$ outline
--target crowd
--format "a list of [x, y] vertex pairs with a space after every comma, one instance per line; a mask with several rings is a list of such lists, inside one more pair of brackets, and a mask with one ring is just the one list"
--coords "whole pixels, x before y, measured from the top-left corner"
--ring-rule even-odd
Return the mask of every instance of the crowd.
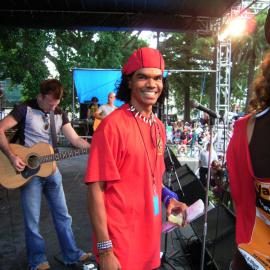
[[190, 157], [199, 158], [201, 150], [205, 148], [210, 139], [210, 135], [208, 125], [199, 121], [184, 122], [183, 120], [172, 123], [170, 130], [167, 134], [168, 139], [168, 143], [176, 146], [177, 151], [177, 155], [181, 157]]

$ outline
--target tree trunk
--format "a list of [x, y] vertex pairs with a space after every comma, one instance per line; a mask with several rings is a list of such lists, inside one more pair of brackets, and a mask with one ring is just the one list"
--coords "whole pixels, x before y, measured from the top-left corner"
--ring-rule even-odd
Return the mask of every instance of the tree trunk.
[[190, 120], [190, 86], [188, 85], [186, 85], [184, 92], [184, 120], [185, 122], [189, 122]]

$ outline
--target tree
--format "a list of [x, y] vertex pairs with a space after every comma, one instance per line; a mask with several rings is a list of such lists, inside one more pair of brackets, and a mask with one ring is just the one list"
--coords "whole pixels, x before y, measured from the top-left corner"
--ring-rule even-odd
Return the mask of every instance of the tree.
[[80, 31], [62, 31], [58, 30], [47, 34], [50, 36], [50, 50], [47, 51], [46, 57], [54, 63], [59, 74], [59, 79], [65, 85], [66, 94], [64, 102], [65, 106], [70, 106], [72, 98], [72, 76], [71, 72], [74, 67], [81, 68], [120, 68], [124, 61], [133, 51], [139, 47], [146, 46], [146, 42], [138, 39], [129, 32], [102, 32]]
[[0, 79], [11, 78], [12, 82], [23, 86], [23, 99], [33, 98], [38, 92], [40, 80], [41, 81], [49, 77], [49, 71], [45, 61], [47, 57], [55, 66], [58, 73], [58, 79], [63, 83], [65, 90], [65, 94], [62, 106], [71, 107], [72, 93], [72, 70], [74, 67], [87, 68], [120, 68], [125, 59], [136, 49], [139, 47], [147, 45], [145, 41], [138, 39], [139, 34], [133, 35], [128, 32], [105, 32], [57, 30], [10, 29], [1, 29], [0, 34]]
[[241, 100], [245, 99], [245, 110], [247, 113], [248, 103], [251, 96], [252, 84], [256, 72], [265, 52], [269, 47], [265, 41], [264, 32], [264, 25], [266, 17], [266, 12], [262, 12], [256, 16], [256, 27], [253, 32], [248, 35], [232, 40], [232, 61], [233, 65], [232, 74], [232, 95], [237, 98]]
[[[196, 70], [204, 70], [211, 69], [214, 57], [214, 43], [212, 38], [201, 37], [193, 33], [177, 34], [169, 34], [161, 44], [161, 51], [164, 53], [166, 61], [167, 69]], [[208, 100], [209, 91], [205, 91], [205, 89], [209, 89], [210, 79], [210, 75], [206, 76], [202, 73], [181, 72], [183, 73], [176, 73], [170, 76], [170, 87], [175, 97], [177, 108], [184, 108], [185, 111], [179, 110], [180, 113], [184, 112], [184, 121], [190, 121], [190, 97], [200, 100], [204, 103]], [[204, 78], [206, 78], [204, 87], [202, 87]]]
[[10, 29], [2, 28], [0, 32], [0, 78], [2, 79], [11, 78], [12, 82], [16, 84], [23, 84], [23, 94], [25, 99], [33, 96], [39, 86], [40, 81], [49, 75], [48, 69], [44, 62], [45, 52], [47, 44], [46, 41], [46, 32], [42, 30], [38, 30]]

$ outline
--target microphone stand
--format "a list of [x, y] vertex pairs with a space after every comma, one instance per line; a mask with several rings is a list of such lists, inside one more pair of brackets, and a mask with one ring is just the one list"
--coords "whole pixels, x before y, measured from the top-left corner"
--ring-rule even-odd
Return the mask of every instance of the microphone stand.
[[212, 151], [213, 131], [213, 127], [215, 120], [216, 119], [210, 116], [209, 120], [210, 124], [209, 126], [210, 138], [210, 145], [208, 159], [208, 167], [207, 178], [206, 191], [205, 198], [204, 217], [203, 237], [202, 247], [201, 258], [201, 265], [200, 270], [204, 270], [204, 265], [206, 246], [207, 226], [208, 226], [207, 222], [208, 210], [208, 204], [209, 198], [208, 200], [209, 194], [210, 179], [211, 161]]
[[171, 172], [173, 171], [175, 175], [176, 180], [178, 184], [180, 191], [181, 189], [182, 196], [186, 196], [185, 195], [182, 188], [179, 178], [177, 174], [175, 166], [173, 160], [171, 156], [169, 147], [166, 144], [166, 149], [170, 162], [171, 168], [170, 166]]

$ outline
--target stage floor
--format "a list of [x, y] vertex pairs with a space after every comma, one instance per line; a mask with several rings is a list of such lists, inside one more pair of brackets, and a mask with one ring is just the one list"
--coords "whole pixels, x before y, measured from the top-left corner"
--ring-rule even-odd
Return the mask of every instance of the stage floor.
[[[0, 187], [0, 254], [0, 270], [27, 270], [27, 263], [24, 239], [23, 218], [20, 203], [20, 197], [19, 190], [7, 190]], [[63, 182], [66, 198], [70, 213], [73, 219], [73, 231], [79, 247], [84, 250], [89, 252], [92, 248], [90, 223], [87, 211], [86, 192], [86, 187], [83, 181], [87, 159], [87, 156], [82, 156], [78, 158], [73, 158], [59, 162], [58, 165], [63, 175]], [[169, 263], [174, 267], [173, 268], [166, 263], [159, 270], [169, 269], [184, 270], [192, 269], [182, 248], [185, 241], [194, 238], [191, 228], [189, 226], [183, 230], [176, 230], [168, 235], [167, 242], [167, 256], [177, 250], [176, 256], [172, 256], [174, 260], [169, 259]], [[41, 215], [41, 232], [46, 241], [48, 259], [52, 270], [71, 269], [57, 263], [53, 257], [60, 253], [57, 239], [50, 214], [44, 199], [43, 199]], [[163, 235], [162, 244], [162, 251], [164, 251], [165, 245]]]

